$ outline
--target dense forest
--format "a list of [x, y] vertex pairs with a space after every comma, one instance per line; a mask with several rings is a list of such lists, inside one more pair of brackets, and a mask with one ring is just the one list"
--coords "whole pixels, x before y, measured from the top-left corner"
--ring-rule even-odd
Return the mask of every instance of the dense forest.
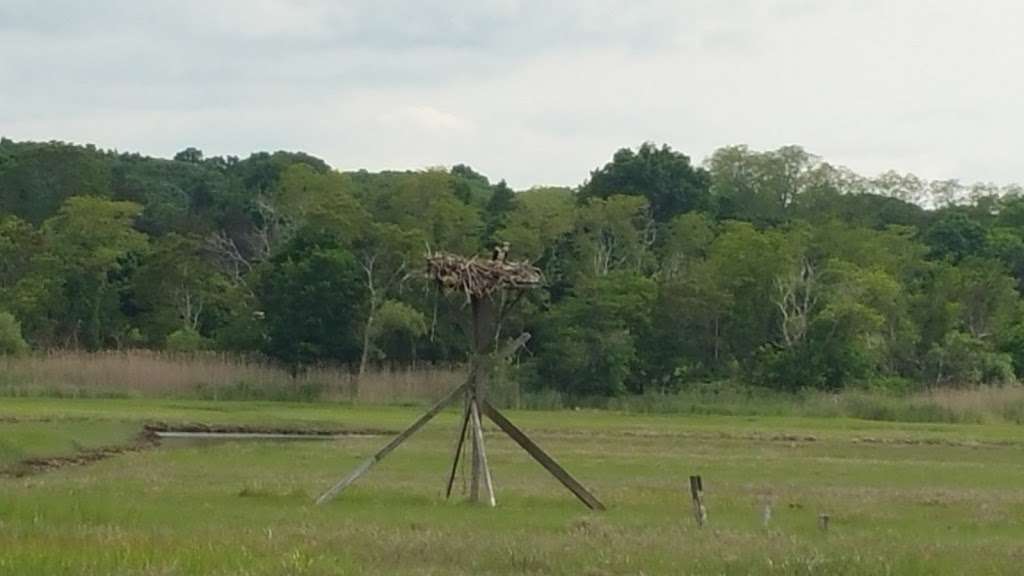
[[732, 380], [784, 390], [804, 388], [959, 386], [1011, 383], [1024, 371], [1024, 317], [1019, 293], [1024, 284], [1024, 195], [1019, 187], [926, 180], [893, 172], [867, 178], [832, 165], [796, 146], [761, 152], [741, 146], [722, 148], [701, 164], [665, 145], [620, 150], [577, 188], [538, 187], [518, 192], [463, 165], [407, 172], [341, 172], [308, 154], [285, 152], [208, 158], [192, 147], [168, 160], [62, 143], [14, 142], [0, 140], [0, 352], [144, 348], [189, 352], [209, 350], [266, 355], [298, 371], [315, 364], [346, 364], [356, 372], [377, 364], [459, 363], [467, 353], [464, 301], [440, 294], [422, 275], [426, 250], [484, 254], [497, 242], [509, 242], [513, 259], [529, 259], [545, 271], [545, 289], [532, 291], [502, 323], [503, 335], [529, 331], [535, 335], [514, 372], [523, 384], [576, 396], [671, 391], [703, 381]]

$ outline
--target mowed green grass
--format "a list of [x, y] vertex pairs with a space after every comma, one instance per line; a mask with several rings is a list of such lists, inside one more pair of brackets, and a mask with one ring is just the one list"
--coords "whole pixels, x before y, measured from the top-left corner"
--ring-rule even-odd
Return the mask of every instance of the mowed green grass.
[[28, 459], [40, 457], [68, 456], [104, 447], [128, 445], [140, 432], [138, 423], [112, 420], [63, 420], [58, 423], [47, 421], [0, 421], [0, 472], [16, 472], [20, 464]]
[[[649, 416], [584, 411], [508, 413], [610, 507], [606, 513], [588, 511], [509, 440], [490, 427], [487, 447], [497, 488], [498, 508], [488, 509], [441, 496], [458, 414], [447, 411], [345, 493], [325, 507], [312, 506], [312, 499], [388, 439], [353, 437], [333, 441], [176, 444], [22, 478], [0, 478], [0, 574], [593, 574], [1019, 574], [1024, 566], [1024, 427], [880, 423], [840, 419]], [[183, 401], [4, 399], [0, 403], [2, 441], [17, 456], [59, 456], [94, 444], [130, 442], [145, 421], [330, 429], [334, 428], [396, 430], [415, 419], [420, 408]], [[687, 485], [689, 474], [703, 475], [711, 522], [702, 530], [693, 523]], [[820, 512], [832, 517], [827, 534], [816, 527]], [[772, 517], [767, 527], [762, 522], [764, 502], [772, 502]]]

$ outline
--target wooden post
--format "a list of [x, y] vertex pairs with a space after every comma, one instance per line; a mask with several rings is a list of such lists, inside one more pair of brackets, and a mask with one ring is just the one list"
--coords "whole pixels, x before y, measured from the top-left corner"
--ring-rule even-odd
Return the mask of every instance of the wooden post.
[[[477, 450], [476, 454], [477, 458], [476, 464], [478, 469], [475, 472], [476, 480], [480, 483], [483, 490], [483, 496], [486, 502], [493, 508], [496, 504], [491, 474], [488, 465], [485, 447], [482, 424], [478, 402], [475, 398], [470, 405], [472, 423], [471, 428], [474, 434], [474, 439]], [[479, 487], [477, 493], [477, 498], [479, 498]]]
[[495, 315], [494, 302], [490, 297], [474, 295], [471, 299], [472, 315], [472, 354], [467, 399], [470, 418], [468, 431], [471, 439], [472, 459], [470, 493], [469, 501], [478, 502], [483, 498], [490, 506], [496, 505], [487, 461], [480, 415], [479, 403], [485, 396], [494, 358], [492, 357], [495, 329]]
[[830, 522], [830, 518], [829, 514], [824, 513], [820, 513], [818, 519], [818, 525], [820, 530], [824, 532], [828, 532]]
[[707, 510], [703, 502], [703, 488], [701, 475], [689, 476], [691, 497], [692, 498], [694, 515], [700, 527], [704, 526], [707, 520]]
[[486, 355], [494, 351], [494, 337], [496, 329], [494, 303], [490, 297], [482, 296], [471, 296], [471, 302], [473, 327], [472, 342], [474, 352], [479, 355]]
[[472, 502], [479, 502], [480, 498], [481, 467], [482, 465], [480, 452], [481, 448], [476, 428], [476, 421], [473, 417], [473, 406], [475, 401], [471, 399], [469, 404], [470, 414], [470, 421], [469, 432], [471, 443], [471, 470], [470, 491], [469, 500]]
[[[481, 479], [486, 482], [487, 490], [487, 500], [493, 502], [495, 498], [493, 482], [490, 476], [490, 468], [487, 464], [485, 454], [483, 460], [483, 471], [479, 467], [480, 460], [476, 447], [482, 444], [482, 440], [477, 440], [472, 414], [473, 396], [473, 385], [483, 379], [487, 366], [475, 358], [466, 385], [466, 395], [463, 413], [462, 426], [456, 439], [455, 454], [444, 491], [444, 498], [452, 498], [452, 488], [455, 484], [455, 477], [459, 470], [459, 463], [467, 435], [470, 439], [470, 445], [472, 464], [472, 473], [477, 481], [470, 484], [470, 500], [479, 501], [479, 483]], [[528, 332], [524, 332], [504, 346], [494, 357], [494, 362], [501, 362], [512, 355], [529, 340], [530, 336]], [[476, 407], [477, 419], [482, 410], [478, 401]], [[480, 438], [483, 438], [483, 428], [480, 426]]]

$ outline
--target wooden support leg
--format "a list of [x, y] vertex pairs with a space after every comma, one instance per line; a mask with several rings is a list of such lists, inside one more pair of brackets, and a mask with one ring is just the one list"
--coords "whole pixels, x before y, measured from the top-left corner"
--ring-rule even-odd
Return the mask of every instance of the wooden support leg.
[[[471, 428], [475, 436], [475, 446], [477, 447], [475, 464], [477, 468], [474, 475], [479, 482], [481, 482], [483, 490], [483, 496], [486, 502], [493, 508], [496, 504], [492, 479], [487, 459], [484, 440], [482, 424], [480, 413], [479, 405], [475, 397], [471, 403], [470, 409], [471, 417], [473, 423]], [[479, 491], [477, 496], [479, 499]]]
[[446, 499], [450, 498], [462, 451], [467, 434], [470, 421], [470, 405], [467, 399], [463, 413], [461, 424], [455, 446], [452, 465], [446, 487], [445, 495]]
[[689, 477], [690, 484], [691, 498], [693, 503], [694, 515], [699, 526], [702, 527], [707, 523], [707, 510], [703, 502], [703, 486], [701, 476], [698, 475]]
[[479, 502], [480, 496], [481, 467], [479, 438], [476, 432], [476, 421], [473, 417], [473, 408], [474, 400], [470, 400], [470, 422], [469, 433], [471, 441], [471, 466], [470, 489], [469, 501], [474, 502]]
[[488, 402], [484, 400], [481, 407], [484, 414], [488, 417], [579, 499], [592, 510], [605, 510], [604, 505], [578, 482], [570, 474], [548, 455], [526, 435]]
[[329, 501], [364, 474], [375, 464], [396, 448], [428, 422], [456, 398], [465, 391], [466, 383], [455, 388], [433, 406], [409, 427], [376, 453], [362, 463], [353, 471], [317, 498], [316, 504], [321, 505]]

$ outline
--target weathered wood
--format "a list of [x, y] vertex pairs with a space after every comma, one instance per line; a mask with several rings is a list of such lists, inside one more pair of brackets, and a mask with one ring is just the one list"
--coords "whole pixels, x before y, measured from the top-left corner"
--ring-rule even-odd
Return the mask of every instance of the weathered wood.
[[474, 399], [469, 399], [470, 417], [470, 424], [469, 433], [471, 441], [471, 460], [470, 483], [470, 491], [469, 500], [474, 503], [480, 501], [480, 490], [482, 473], [481, 448], [479, 438], [476, 432], [477, 423], [473, 416]]
[[486, 454], [480, 410], [477, 399], [471, 399], [470, 411], [472, 422], [471, 428], [475, 437], [475, 444], [477, 448], [477, 480], [482, 483], [483, 493], [486, 502], [493, 508], [496, 504], [491, 474], [488, 463]]
[[707, 510], [703, 502], [703, 485], [701, 475], [689, 476], [691, 497], [693, 504], [693, 509], [695, 518], [701, 528], [706, 524], [707, 518]]
[[470, 419], [469, 403], [467, 399], [464, 409], [458, 436], [456, 440], [452, 465], [447, 482], [445, 495], [446, 499], [450, 498], [453, 486], [465, 440]]
[[503, 361], [514, 354], [517, 350], [526, 344], [531, 338], [531, 334], [526, 331], [500, 349], [495, 356], [495, 361]]
[[541, 285], [543, 278], [540, 269], [525, 261], [508, 261], [496, 254], [489, 260], [475, 257], [467, 258], [453, 254], [439, 253], [427, 254], [427, 275], [435, 280], [441, 289], [448, 291], [461, 292], [469, 299], [473, 297], [488, 297], [504, 289], [521, 290], [535, 288]]
[[483, 357], [493, 350], [494, 336], [496, 328], [495, 317], [495, 305], [490, 296], [474, 296], [471, 300], [473, 327], [473, 340], [474, 350]]
[[321, 505], [333, 498], [365, 473], [375, 464], [396, 448], [428, 422], [456, 398], [460, 394], [465, 391], [466, 383], [455, 388], [433, 406], [409, 427], [376, 453], [365, 461], [348, 475], [316, 499], [316, 504]]
[[[473, 360], [467, 384], [467, 392], [463, 428], [460, 434], [446, 492], [446, 499], [450, 495], [466, 435], [470, 437], [471, 453], [471, 474], [469, 499], [474, 502], [480, 500], [480, 490], [482, 483], [491, 484], [490, 470], [486, 462], [486, 454], [481, 459], [482, 431], [478, 438], [471, 407], [475, 399], [481, 399], [486, 391], [486, 383], [494, 362], [500, 362], [513, 354], [531, 338], [530, 333], [523, 333], [492, 355], [483, 353], [477, 354]], [[485, 488], [488, 501], [494, 501], [493, 485], [489, 489]], [[477, 420], [479, 420], [480, 405], [477, 403]]]
[[830, 522], [830, 515], [825, 513], [820, 513], [818, 519], [818, 524], [820, 531], [827, 532], [829, 528]]
[[[530, 339], [530, 334], [525, 333], [498, 350], [497, 324], [522, 296], [524, 289], [540, 286], [543, 277], [539, 269], [527, 262], [510, 262], [506, 260], [508, 245], [503, 245], [488, 262], [441, 253], [427, 254], [427, 271], [443, 289], [462, 291], [472, 307], [471, 347], [473, 352], [467, 382], [450, 392], [408, 428], [318, 498], [315, 503], [322, 504], [330, 500], [367, 472], [378, 462], [417, 431], [460, 394], [464, 393], [466, 402], [445, 493], [450, 497], [467, 436], [471, 438], [473, 463], [472, 470], [471, 500], [479, 500], [482, 485], [486, 499], [491, 506], [495, 505], [494, 489], [485, 450], [481, 411], [499, 426], [590, 508], [603, 510], [604, 506], [533, 442], [486, 401], [486, 389], [495, 365], [513, 354]], [[503, 289], [511, 289], [520, 291], [512, 303], [495, 308], [494, 294]]]
[[605, 510], [605, 506], [553, 459], [548, 455], [524, 433], [488, 402], [484, 400], [481, 405], [482, 412], [509, 436], [588, 507], [593, 510]]

